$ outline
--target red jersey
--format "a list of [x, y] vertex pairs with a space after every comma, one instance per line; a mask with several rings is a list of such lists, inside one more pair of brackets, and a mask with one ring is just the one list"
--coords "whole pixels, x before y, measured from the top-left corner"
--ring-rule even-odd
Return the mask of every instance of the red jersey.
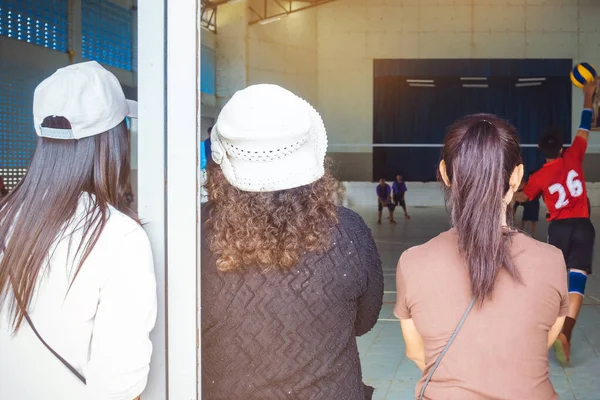
[[535, 198], [541, 193], [549, 212], [549, 220], [555, 220], [571, 218], [589, 218], [589, 211], [586, 185], [583, 170], [583, 160], [587, 146], [587, 141], [580, 137], [576, 137], [571, 147], [563, 151], [562, 157], [546, 163], [540, 170], [530, 176], [529, 180], [523, 190], [524, 194], [528, 196], [530, 200]]

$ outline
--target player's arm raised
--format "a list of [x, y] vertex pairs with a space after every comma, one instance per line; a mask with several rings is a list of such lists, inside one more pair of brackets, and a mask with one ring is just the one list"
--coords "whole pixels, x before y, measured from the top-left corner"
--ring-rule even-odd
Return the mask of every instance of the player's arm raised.
[[587, 142], [589, 136], [589, 132], [591, 128], [593, 113], [592, 106], [593, 108], [593, 101], [594, 93], [596, 89], [596, 82], [592, 81], [587, 83], [583, 88], [584, 96], [584, 109], [582, 112], [581, 121], [579, 129], [577, 132], [576, 137], [580, 137]]

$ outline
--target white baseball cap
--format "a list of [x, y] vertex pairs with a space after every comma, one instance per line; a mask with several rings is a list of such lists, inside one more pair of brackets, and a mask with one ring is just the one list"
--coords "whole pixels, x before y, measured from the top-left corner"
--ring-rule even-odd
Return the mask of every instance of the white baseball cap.
[[212, 131], [211, 140], [212, 158], [221, 168], [229, 183], [241, 190], [251, 192], [269, 192], [294, 188], [310, 184], [323, 177], [325, 170], [324, 165], [327, 146], [327, 134], [322, 119], [318, 113], [309, 103], [290, 92], [276, 85], [261, 84], [249, 87], [234, 94], [230, 101], [224, 106]]
[[[35, 130], [38, 136], [56, 139], [79, 139], [96, 135], [107, 131], [115, 127], [127, 117], [137, 118], [137, 102], [126, 99], [121, 86], [117, 78], [95, 61], [91, 61], [72, 65], [59, 69], [52, 75], [39, 84], [34, 92], [33, 109]], [[58, 116], [66, 118], [70, 123], [72, 129], [60, 129], [41, 127], [43, 120], [50, 116]]]

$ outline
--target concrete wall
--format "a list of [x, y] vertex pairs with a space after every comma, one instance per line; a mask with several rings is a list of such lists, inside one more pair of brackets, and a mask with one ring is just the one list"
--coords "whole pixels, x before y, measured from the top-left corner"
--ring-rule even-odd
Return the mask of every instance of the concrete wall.
[[[218, 7], [218, 33], [216, 36], [216, 103], [217, 109], [220, 109], [235, 92], [242, 89], [247, 86], [247, 66], [248, 60], [247, 49], [248, 11], [246, 1], [233, 4], [226, 4]], [[207, 35], [203, 30], [202, 35]]]
[[[322, 114], [329, 132], [331, 157], [338, 162], [338, 169], [344, 173], [343, 178], [351, 180], [370, 180], [372, 168], [371, 147], [355, 148], [335, 145], [372, 143], [373, 109], [373, 59], [389, 58], [572, 58], [574, 62], [587, 61], [599, 66], [600, 59], [600, 0], [456, 0], [452, 1], [424, 0], [339, 0], [318, 8], [318, 108]], [[582, 102], [581, 92], [576, 90], [573, 96], [573, 126], [577, 128]], [[600, 170], [588, 168], [588, 180], [600, 181]], [[589, 155], [588, 165], [600, 165], [600, 155]], [[600, 134], [591, 138], [591, 144], [600, 144]]]
[[[217, 94], [216, 105], [218, 110], [237, 91], [249, 85], [264, 83], [278, 84], [290, 90], [314, 104], [317, 100], [317, 10], [313, 9], [291, 15], [276, 22], [263, 25], [247, 25], [257, 15], [250, 11], [250, 7], [260, 13], [264, 13], [264, 0], [249, 0], [249, 1], [220, 6], [218, 10], [218, 32], [216, 36], [217, 70]], [[277, 5], [269, 0], [268, 9], [273, 10]], [[203, 31], [203, 37], [211, 34]]]
[[256, 24], [248, 27], [248, 84], [269, 83], [277, 84], [288, 89], [316, 106], [318, 97], [317, 86], [317, 9], [312, 9], [292, 14], [282, 20], [264, 25]]

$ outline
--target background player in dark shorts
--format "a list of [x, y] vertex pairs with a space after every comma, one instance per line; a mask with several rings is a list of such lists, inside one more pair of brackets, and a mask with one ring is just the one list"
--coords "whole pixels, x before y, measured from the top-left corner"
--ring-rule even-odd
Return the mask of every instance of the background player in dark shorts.
[[384, 207], [388, 208], [389, 212], [388, 218], [392, 224], [396, 224], [393, 216], [395, 205], [393, 204], [391, 195], [392, 191], [389, 185], [386, 183], [385, 178], [381, 178], [377, 186], [376, 191], [378, 199], [378, 224], [381, 224], [382, 212]]
[[548, 230], [548, 243], [562, 250], [567, 266], [571, 269], [576, 269], [584, 271], [588, 275], [592, 273], [592, 267], [593, 251], [595, 236], [595, 229], [589, 218], [574, 218], [572, 219], [567, 219], [551, 221]]
[[[517, 216], [516, 215], [519, 206], [523, 206], [525, 202], [515, 201], [513, 203], [513, 218]], [[522, 181], [517, 192], [518, 193], [522, 193], [523, 188], [525, 185], [525, 181]]]
[[513, 209], [513, 213], [516, 215], [519, 206], [523, 206], [525, 204], [522, 202], [516, 201], [515, 203], [514, 201]]
[[[536, 227], [537, 223], [539, 219], [540, 203], [540, 195], [534, 199], [529, 201], [521, 202], [515, 202], [513, 208], [513, 212], [516, 214], [518, 206], [523, 206], [523, 210], [520, 227], [518, 228], [522, 231], [526, 231], [528, 224], [531, 228], [528, 232], [533, 236], [535, 235]], [[524, 188], [527, 181], [525, 179], [520, 186], [518, 193], [522, 193], [523, 188]], [[531, 175], [537, 171], [528, 174]]]
[[533, 200], [523, 203], [523, 212], [522, 216], [520, 230], [526, 231], [528, 225], [530, 225], [529, 233], [533, 236], [535, 235], [536, 227], [538, 220], [539, 220], [540, 202], [539, 196]]
[[570, 148], [562, 151], [563, 143], [562, 133], [555, 131], [549, 131], [540, 138], [538, 146], [547, 161], [538, 172], [532, 174], [522, 193], [515, 195], [515, 201], [525, 201], [543, 195], [549, 214], [548, 242], [562, 251], [569, 273], [569, 308], [562, 331], [553, 346], [558, 360], [564, 365], [570, 361], [570, 347], [571, 337], [583, 300], [587, 276], [591, 273], [595, 231], [590, 219], [590, 210], [583, 168], [583, 161], [587, 147], [592, 115], [591, 109], [596, 87], [594, 81], [584, 86], [584, 110], [582, 111], [580, 127]]
[[392, 186], [393, 195], [394, 199], [394, 205], [396, 206], [400, 205], [403, 208], [406, 220], [411, 219], [407, 212], [406, 204], [405, 199], [405, 193], [407, 192], [407, 188], [402, 176], [402, 175], [398, 174]]

